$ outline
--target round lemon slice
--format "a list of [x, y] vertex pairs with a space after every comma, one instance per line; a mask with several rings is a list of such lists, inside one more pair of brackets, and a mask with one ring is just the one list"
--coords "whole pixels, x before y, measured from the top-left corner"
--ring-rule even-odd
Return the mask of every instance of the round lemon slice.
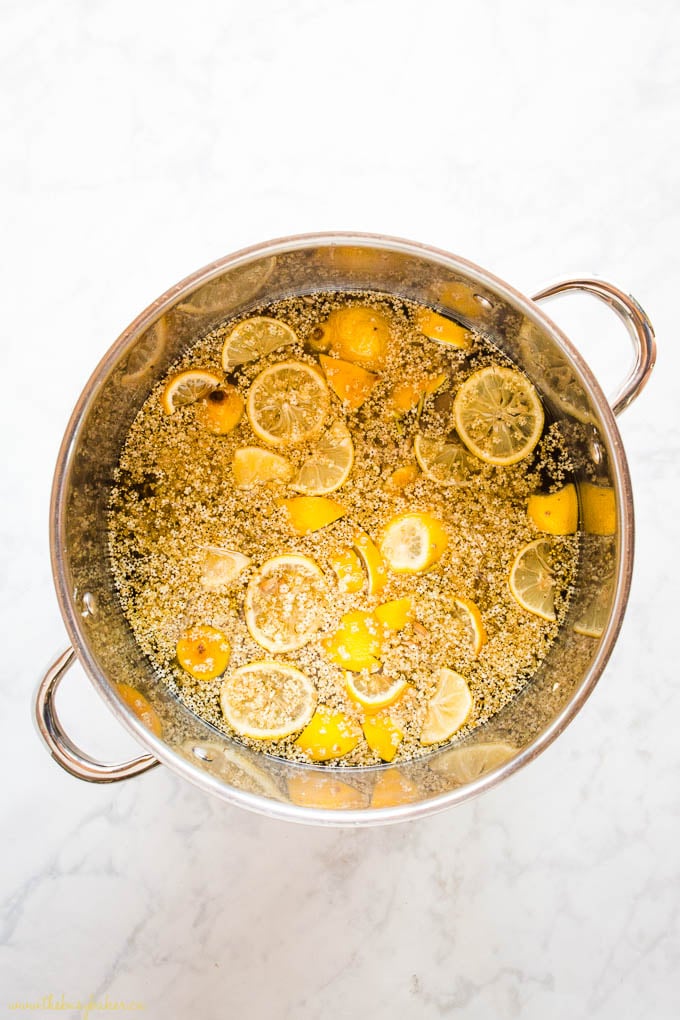
[[314, 684], [308, 676], [293, 666], [279, 662], [259, 661], [239, 667], [224, 680], [221, 690], [221, 708], [227, 723], [239, 734], [253, 739], [280, 740], [302, 729], [308, 724], [314, 713], [317, 698]]
[[593, 638], [598, 638], [602, 636], [610, 614], [614, 591], [614, 577], [608, 577], [602, 587], [587, 605], [577, 621], [573, 624], [573, 629], [576, 633]]
[[518, 749], [514, 745], [498, 741], [471, 744], [467, 746], [455, 747], [434, 759], [431, 766], [435, 771], [456, 781], [461, 785], [470, 782], [491, 771], [503, 764], [516, 754]]
[[465, 678], [451, 669], [443, 667], [436, 671], [437, 688], [429, 702], [420, 737], [421, 744], [430, 745], [448, 739], [465, 724], [473, 708], [473, 699]]
[[511, 594], [522, 608], [548, 621], [555, 621], [554, 595], [555, 581], [550, 562], [550, 543], [544, 539], [538, 539], [524, 547], [517, 555], [512, 565], [509, 578], [509, 586]]
[[391, 570], [397, 573], [421, 573], [427, 571], [440, 559], [448, 544], [448, 537], [442, 524], [427, 512], [409, 512], [398, 515], [390, 520], [386, 526], [379, 546], [381, 554]]
[[347, 672], [344, 677], [348, 695], [368, 712], [376, 712], [393, 704], [401, 696], [408, 682], [404, 679], [393, 679], [380, 673], [370, 673], [365, 671], [358, 673]]
[[220, 386], [222, 380], [213, 373], [203, 370], [192, 369], [178, 373], [169, 380], [164, 389], [161, 396], [161, 403], [164, 410], [167, 414], [173, 414], [177, 408], [191, 404], [204, 397], [210, 392]]
[[544, 413], [536, 389], [526, 376], [518, 370], [494, 365], [475, 372], [459, 388], [454, 401], [454, 412], [456, 428], [460, 437], [470, 451], [485, 462], [501, 466], [514, 464], [528, 456], [538, 443], [543, 429]]
[[222, 356], [224, 370], [228, 373], [238, 366], [258, 359], [282, 347], [296, 343], [298, 339], [294, 331], [284, 322], [268, 317], [253, 317], [238, 323], [225, 340]]
[[274, 446], [288, 446], [314, 439], [320, 434], [329, 411], [330, 397], [328, 389], [320, 373], [307, 363], [295, 361], [283, 361], [263, 370], [252, 383], [247, 397], [247, 413], [252, 428], [259, 439]]
[[312, 559], [299, 554], [288, 554], [275, 557], [265, 562], [252, 578], [247, 588], [244, 607], [247, 627], [255, 641], [269, 652], [278, 653], [299, 649], [309, 642], [321, 625], [327, 597], [325, 580], [322, 571]]
[[324, 495], [339, 489], [348, 478], [354, 462], [354, 448], [350, 433], [344, 423], [337, 421], [332, 424], [316, 445], [310, 457], [305, 460], [291, 484], [291, 488], [307, 495]]
[[459, 440], [431, 439], [418, 432], [414, 439], [414, 451], [417, 462], [424, 474], [438, 485], [448, 486], [469, 484], [471, 477], [478, 470], [478, 462]]

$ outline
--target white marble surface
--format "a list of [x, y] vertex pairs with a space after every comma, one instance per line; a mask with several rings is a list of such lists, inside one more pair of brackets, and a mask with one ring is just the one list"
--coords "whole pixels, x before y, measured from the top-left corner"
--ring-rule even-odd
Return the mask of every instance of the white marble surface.
[[[5, 0], [0, 6], [3, 461], [2, 482], [3, 796], [1, 1014], [16, 1016], [9, 1003], [94, 997], [143, 1002], [143, 1017], [420, 1018], [672, 1018], [679, 1014], [680, 687], [677, 680], [678, 377], [677, 317], [679, 208], [680, 10], [676, 0], [447, 3], [375, 0], [157, 3]], [[318, 830], [269, 821], [211, 801], [164, 770], [110, 788], [82, 785], [52, 764], [31, 727], [31, 698], [39, 674], [66, 642], [49, 571], [47, 525], [51, 474], [66, 419], [93, 365], [123, 327], [164, 288], [212, 258], [271, 236], [327, 228], [387, 232], [448, 248], [480, 263], [527, 293], [561, 274], [594, 272], [635, 292], [655, 322], [661, 354], [653, 382], [620, 422], [636, 491], [638, 542], [634, 589], [618, 647], [595, 694], [569, 729], [539, 760], [490, 794], [434, 818], [382, 830]], [[625, 371], [629, 354], [621, 327], [584, 297], [551, 308], [612, 388]], [[64, 686], [63, 713], [76, 738], [106, 759], [128, 754], [131, 744], [77, 670]]]

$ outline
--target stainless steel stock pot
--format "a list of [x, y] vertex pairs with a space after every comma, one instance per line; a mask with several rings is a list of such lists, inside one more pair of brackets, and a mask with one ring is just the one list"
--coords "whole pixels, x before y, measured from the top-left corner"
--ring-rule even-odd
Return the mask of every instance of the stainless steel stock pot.
[[[40, 682], [35, 707], [39, 731], [56, 761], [74, 776], [92, 782], [111, 782], [133, 777], [161, 763], [204, 790], [231, 803], [277, 818], [318, 824], [359, 825], [396, 822], [437, 812], [490, 788], [537, 756], [573, 719], [601, 675], [616, 640], [628, 598], [633, 563], [634, 521], [629, 470], [615, 418], [641, 391], [655, 361], [653, 328], [637, 302], [614, 286], [595, 279], [571, 279], [547, 288], [529, 299], [484, 270], [456, 256], [412, 242], [372, 235], [338, 233], [292, 237], [265, 243], [223, 258], [179, 283], [151, 304], [114, 343], [87, 383], [66, 430], [55, 473], [50, 520], [52, 566], [59, 601], [71, 644]], [[113, 474], [127, 431], [152, 387], [183, 350], [226, 318], [275, 299], [318, 290], [369, 290], [388, 292], [429, 305], [489, 337], [529, 374], [552, 416], [564, 422], [564, 434], [579, 445], [582, 478], [612, 487], [616, 501], [615, 574], [609, 581], [609, 617], [600, 639], [589, 638], [573, 630], [584, 600], [579, 581], [570, 614], [548, 656], [526, 688], [503, 711], [465, 740], [411, 763], [367, 768], [334, 768], [295, 764], [247, 750], [192, 714], [157, 682], [120, 608], [113, 583], [107, 543], [107, 507]], [[585, 291], [606, 302], [627, 326], [635, 348], [635, 365], [611, 407], [587, 365], [538, 303], [565, 291]], [[75, 745], [61, 726], [54, 701], [60, 681], [77, 658], [109, 707], [145, 750], [139, 758], [119, 764], [101, 764]]]

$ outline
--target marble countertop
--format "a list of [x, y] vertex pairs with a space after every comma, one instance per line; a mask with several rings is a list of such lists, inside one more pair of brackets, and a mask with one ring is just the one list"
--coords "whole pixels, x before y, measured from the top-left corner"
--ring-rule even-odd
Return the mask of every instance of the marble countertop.
[[[0, 7], [3, 424], [5, 435], [2, 478], [3, 782], [1, 1014], [49, 1016], [59, 1003], [95, 1000], [124, 1016], [171, 1017], [477, 1018], [671, 1020], [680, 1003], [680, 763], [677, 631], [679, 476], [677, 293], [679, 216], [680, 10], [675, 0], [480, 4], [353, 0], [331, 6], [307, 0], [190, 4], [11, 0]], [[67, 642], [50, 575], [47, 529], [51, 475], [67, 418], [93, 366], [128, 322], [173, 282], [218, 256], [270, 237], [321, 229], [355, 229], [411, 237], [473, 259], [528, 294], [561, 275], [595, 273], [636, 294], [655, 324], [661, 354], [650, 386], [620, 420], [637, 499], [637, 557], [630, 605], [615, 652], [596, 691], [571, 726], [537, 761], [485, 796], [418, 823], [354, 831], [302, 827], [258, 817], [210, 799], [162, 768], [127, 783], [93, 787], [70, 778], [50, 760], [32, 728], [31, 703], [38, 677]], [[627, 372], [630, 353], [624, 330], [605, 308], [575, 296], [551, 305], [550, 313], [579, 345], [610, 392]], [[104, 759], [120, 759], [135, 749], [77, 668], [60, 691], [60, 710], [75, 739]], [[83, 1018], [86, 1009], [65, 1007], [58, 1015]]]

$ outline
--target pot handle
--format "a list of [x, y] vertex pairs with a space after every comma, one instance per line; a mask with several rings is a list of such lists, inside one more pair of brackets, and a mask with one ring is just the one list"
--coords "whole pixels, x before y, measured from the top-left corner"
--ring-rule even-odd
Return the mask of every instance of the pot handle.
[[626, 326], [633, 343], [635, 354], [635, 363], [628, 378], [624, 382], [612, 401], [613, 413], [618, 415], [635, 400], [644, 387], [654, 366], [656, 358], [656, 347], [654, 333], [650, 320], [638, 302], [632, 297], [613, 285], [595, 278], [575, 278], [558, 282], [539, 291], [532, 299], [537, 302], [568, 291], [584, 291], [593, 295], [611, 307]]
[[97, 783], [109, 783], [133, 777], [159, 764], [158, 760], [147, 754], [120, 764], [105, 764], [92, 759], [73, 743], [62, 728], [55, 706], [55, 695], [61, 681], [76, 659], [74, 649], [69, 647], [51, 666], [39, 684], [35, 702], [35, 716], [39, 732], [54, 759], [65, 771], [82, 780]]

